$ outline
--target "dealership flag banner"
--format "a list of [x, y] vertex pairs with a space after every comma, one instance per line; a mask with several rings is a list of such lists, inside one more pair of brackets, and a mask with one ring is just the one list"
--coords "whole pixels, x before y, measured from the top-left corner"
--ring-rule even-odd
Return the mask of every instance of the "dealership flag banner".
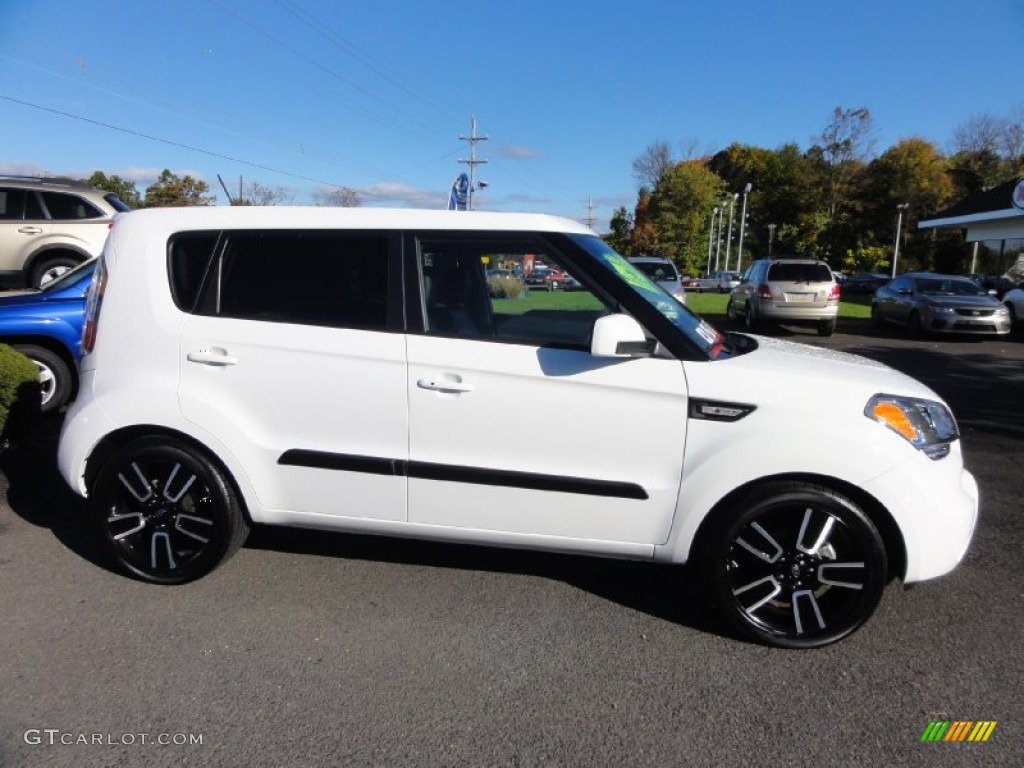
[[448, 202], [448, 210], [467, 210], [467, 202], [469, 186], [469, 179], [467, 174], [464, 172], [459, 174], [453, 182]]

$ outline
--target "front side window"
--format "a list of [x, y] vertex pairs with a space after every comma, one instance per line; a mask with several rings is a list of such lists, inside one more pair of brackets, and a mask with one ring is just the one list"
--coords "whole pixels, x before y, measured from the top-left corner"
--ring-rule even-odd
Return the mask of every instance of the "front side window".
[[[202, 314], [261, 321], [345, 328], [382, 329], [387, 325], [389, 240], [386, 236], [342, 233], [268, 233], [225, 233], [220, 251], [202, 279], [203, 288], [196, 311]], [[196, 256], [196, 266], [201, 265], [202, 259]]]
[[529, 345], [588, 349], [593, 325], [597, 318], [610, 312], [609, 307], [581, 283], [579, 277], [562, 268], [558, 254], [549, 246], [529, 238], [513, 239], [460, 237], [456, 238], [423, 238], [418, 241], [418, 262], [426, 333], [434, 335], [469, 337]]

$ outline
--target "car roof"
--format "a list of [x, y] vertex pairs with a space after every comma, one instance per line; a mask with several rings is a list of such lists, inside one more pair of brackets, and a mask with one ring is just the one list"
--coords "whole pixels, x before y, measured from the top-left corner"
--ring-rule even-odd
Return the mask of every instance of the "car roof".
[[385, 208], [290, 206], [192, 206], [147, 209], [118, 214], [114, 230], [152, 228], [163, 232], [197, 230], [238, 229], [386, 229], [551, 232], [581, 234], [595, 234], [591, 230], [575, 220], [544, 214]]
[[629, 256], [627, 260], [640, 263], [673, 263], [671, 260], [663, 257], [643, 256]]

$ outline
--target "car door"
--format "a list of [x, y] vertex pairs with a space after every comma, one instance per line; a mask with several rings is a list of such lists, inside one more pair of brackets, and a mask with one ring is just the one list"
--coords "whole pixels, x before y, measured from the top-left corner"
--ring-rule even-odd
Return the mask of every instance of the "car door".
[[183, 416], [240, 460], [264, 510], [319, 516], [400, 520], [406, 519], [406, 479], [401, 469], [407, 457], [408, 425], [405, 343], [401, 328], [400, 284], [392, 261], [398, 258], [397, 239], [386, 233], [285, 233], [235, 232], [222, 237], [210, 267], [206, 268], [212, 237], [179, 238], [172, 242], [171, 261], [177, 302], [187, 310], [196, 281], [204, 286], [180, 331], [180, 406]]
[[410, 318], [418, 314], [423, 330], [408, 337], [409, 387], [409, 522], [469, 530], [484, 540], [507, 534], [538, 535], [565, 539], [650, 545], [666, 541], [677, 501], [687, 423], [686, 386], [681, 362], [669, 358], [599, 360], [588, 353], [589, 337], [594, 319], [611, 311], [588, 287], [584, 276], [569, 270], [583, 285], [572, 293], [528, 293], [526, 298], [490, 298], [483, 284], [482, 259], [542, 253], [545, 263], [558, 264], [561, 258], [544, 242], [527, 238], [512, 240], [433, 235], [421, 237], [405, 249], [417, 259], [414, 271], [422, 300], [410, 308]]
[[35, 191], [8, 187], [0, 187], [0, 272], [20, 273], [26, 260], [48, 235], [50, 228]]

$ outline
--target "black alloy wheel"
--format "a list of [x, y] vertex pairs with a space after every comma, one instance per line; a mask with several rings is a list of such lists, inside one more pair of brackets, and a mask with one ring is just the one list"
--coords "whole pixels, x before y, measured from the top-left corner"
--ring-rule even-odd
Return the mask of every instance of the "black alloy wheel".
[[719, 615], [737, 634], [764, 644], [786, 648], [814, 648], [833, 643], [851, 634], [867, 620], [878, 605], [888, 577], [885, 547], [875, 526], [852, 500], [828, 488], [804, 483], [770, 483], [752, 488], [719, 517], [699, 542], [699, 563]]
[[153, 436], [137, 439], [118, 450], [102, 468], [90, 493], [90, 500], [105, 543], [118, 564], [128, 572], [148, 582], [160, 584], [180, 584], [196, 579], [208, 573], [233, 554], [245, 540], [249, 528], [233, 487], [220, 469], [201, 452], [175, 438]]
[[726, 311], [727, 319], [731, 322], [738, 322], [738, 317], [733, 299], [730, 297], [729, 302], [728, 300]]
[[751, 304], [748, 301], [745, 305], [744, 319], [745, 327], [748, 332], [753, 332], [757, 330], [758, 322]]

